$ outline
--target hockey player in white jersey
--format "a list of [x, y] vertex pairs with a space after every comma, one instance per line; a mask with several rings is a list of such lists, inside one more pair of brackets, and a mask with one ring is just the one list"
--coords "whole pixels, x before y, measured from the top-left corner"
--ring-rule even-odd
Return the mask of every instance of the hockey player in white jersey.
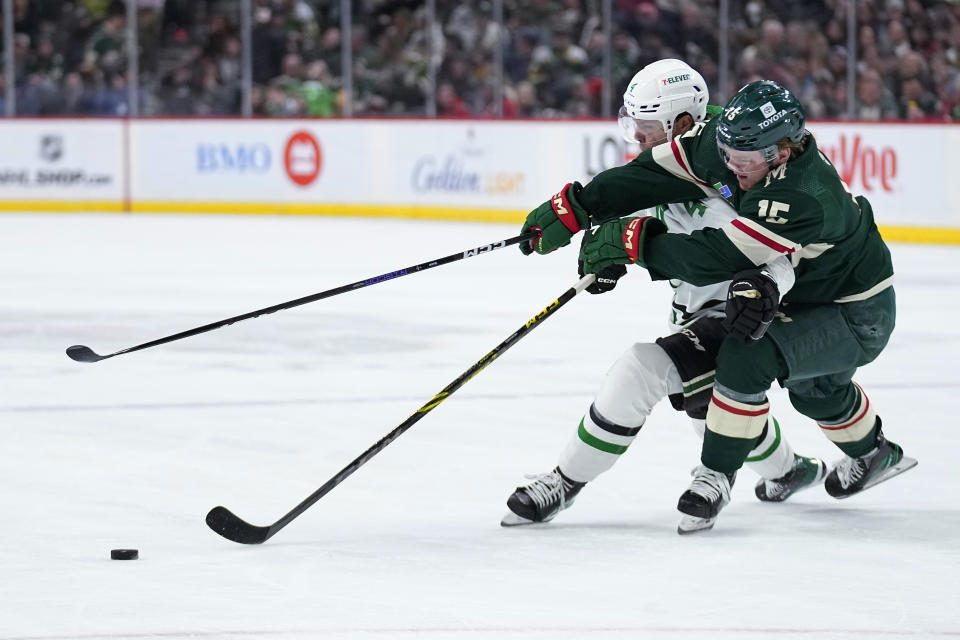
[[[675, 409], [684, 411], [691, 417], [695, 431], [703, 438], [707, 406], [711, 397], [717, 349], [729, 330], [723, 326], [729, 281], [700, 287], [673, 280], [674, 296], [669, 323], [672, 333], [653, 342], [639, 342], [627, 349], [611, 367], [600, 389], [552, 471], [532, 477], [531, 483], [517, 488], [507, 501], [509, 510], [500, 524], [511, 526], [551, 521], [560, 511], [570, 506], [584, 485], [612, 467], [635, 439], [655, 404], [667, 396]], [[638, 144], [642, 151], [670, 140], [710, 117], [707, 85], [700, 74], [680, 60], [668, 59], [652, 63], [639, 71], [628, 85], [618, 119], [626, 140]], [[794, 493], [822, 482], [828, 470], [824, 461], [795, 454], [775, 418], [771, 418], [745, 464], [761, 476], [754, 491], [761, 501], [783, 501]], [[738, 215], [720, 196], [698, 201], [658, 206], [651, 214], [663, 220], [671, 233], [687, 233], [707, 227], [719, 227]], [[777, 283], [782, 298], [795, 279], [789, 260], [782, 257], [765, 269]], [[683, 515], [677, 531], [681, 534], [710, 529], [715, 520]], [[601, 274], [589, 291], [600, 294], [613, 288], [625, 269]], [[701, 488], [719, 493], [724, 504], [730, 500], [728, 486]]]

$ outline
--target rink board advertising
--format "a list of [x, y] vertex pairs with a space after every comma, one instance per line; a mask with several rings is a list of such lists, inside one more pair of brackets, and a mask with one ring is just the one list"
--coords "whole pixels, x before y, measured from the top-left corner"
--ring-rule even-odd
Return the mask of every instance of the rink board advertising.
[[[514, 222], [569, 180], [588, 181], [595, 173], [632, 159], [637, 149], [620, 139], [616, 123], [560, 121], [274, 120], [130, 120], [20, 119], [0, 122], [6, 143], [0, 151], [0, 209], [11, 211], [99, 211], [394, 216]], [[960, 174], [960, 160], [946, 151], [960, 140], [960, 128], [949, 125], [845, 123], [810, 123], [810, 129], [853, 193], [866, 195], [873, 203], [877, 220], [888, 239], [960, 243], [960, 183], [951, 177]]]
[[124, 202], [124, 165], [122, 128], [117, 122], [94, 120], [84, 121], [27, 120], [1, 123], [4, 143], [0, 151], [0, 201], [6, 210], [121, 210]]

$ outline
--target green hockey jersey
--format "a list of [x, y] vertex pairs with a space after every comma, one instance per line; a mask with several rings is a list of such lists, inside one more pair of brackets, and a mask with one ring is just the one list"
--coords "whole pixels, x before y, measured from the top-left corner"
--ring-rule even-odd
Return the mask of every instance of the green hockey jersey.
[[645, 265], [655, 279], [676, 278], [699, 286], [729, 279], [738, 271], [767, 263], [782, 255], [790, 257], [797, 280], [783, 302], [810, 303], [847, 302], [869, 298], [893, 284], [893, 270], [890, 254], [876, 227], [869, 202], [864, 197], [852, 197], [831, 163], [818, 149], [811, 135], [802, 154], [775, 168], [749, 191], [743, 192], [717, 152], [716, 118], [671, 141], [645, 152], [626, 165], [607, 170], [594, 177], [577, 196], [580, 203], [597, 223], [657, 205], [721, 195], [737, 210], [739, 216], [717, 229], [705, 229], [686, 234], [662, 234], [652, 237], [644, 247]]

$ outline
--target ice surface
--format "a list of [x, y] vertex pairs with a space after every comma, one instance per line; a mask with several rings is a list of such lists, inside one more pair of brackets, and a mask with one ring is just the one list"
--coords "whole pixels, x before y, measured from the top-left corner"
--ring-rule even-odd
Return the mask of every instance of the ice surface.
[[[883, 416], [887, 434], [921, 462], [918, 468], [855, 498], [838, 503], [818, 488], [781, 505], [761, 504], [752, 496], [753, 474], [742, 471], [731, 503], [712, 532], [680, 538], [675, 507], [700, 449], [686, 418], [661, 405], [621, 463], [583, 491], [574, 507], [543, 528], [500, 528], [507, 496], [526, 474], [551, 469], [612, 360], [633, 341], [662, 334], [670, 291], [637, 269], [610, 295], [577, 297], [265, 545], [245, 548], [207, 530], [203, 515], [220, 503], [257, 525], [273, 522], [400, 422], [576, 281], [573, 248], [530, 259], [509, 248], [95, 365], [71, 362], [63, 350], [73, 343], [104, 353], [517, 234], [513, 226], [360, 219], [55, 215], [0, 215], [0, 637], [4, 640], [234, 638], [551, 638], [960, 638], [960, 471], [957, 430], [960, 287], [955, 271], [960, 248], [894, 245], [900, 322], [888, 350], [858, 376]], [[773, 406], [796, 450], [833, 459], [839, 455], [810, 421], [799, 418], [779, 389], [772, 394]], [[140, 561], [110, 561], [110, 548], [138, 547]]]

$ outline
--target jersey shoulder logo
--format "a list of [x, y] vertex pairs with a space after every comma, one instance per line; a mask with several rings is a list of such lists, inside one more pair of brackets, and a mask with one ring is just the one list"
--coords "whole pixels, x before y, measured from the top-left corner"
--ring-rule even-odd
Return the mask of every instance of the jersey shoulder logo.
[[781, 180], [785, 179], [786, 175], [787, 164], [785, 163], [770, 170], [765, 177], [764, 187], [769, 186], [773, 180]]
[[730, 188], [725, 184], [719, 181], [713, 185], [716, 190], [725, 198], [729, 198], [732, 196], [732, 192]]

